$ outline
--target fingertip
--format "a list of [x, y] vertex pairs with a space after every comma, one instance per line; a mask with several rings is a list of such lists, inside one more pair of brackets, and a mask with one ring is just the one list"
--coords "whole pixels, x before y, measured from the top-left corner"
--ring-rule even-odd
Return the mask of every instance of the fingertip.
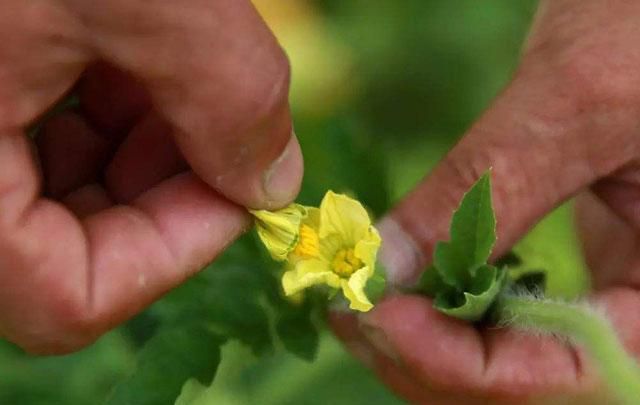
[[426, 262], [426, 258], [414, 240], [392, 216], [385, 216], [376, 226], [380, 233], [383, 242], [380, 251], [380, 260], [386, 271], [387, 279], [391, 284], [399, 286], [409, 286], [415, 283], [420, 273], [420, 268], [424, 266]]
[[292, 130], [291, 137], [279, 157], [275, 159], [263, 174], [263, 184], [264, 200], [261, 205], [269, 209], [281, 208], [294, 200], [300, 190], [303, 174], [303, 160], [301, 148], [294, 132]]
[[[251, 209], [261, 209], [274, 210], [284, 207], [293, 201], [300, 190], [303, 172], [303, 162], [301, 150], [297, 138], [289, 129], [283, 140], [280, 130], [248, 139], [229, 147], [226, 154], [219, 154], [219, 159], [210, 159], [197, 166], [192, 165], [195, 171], [203, 180], [228, 199], [241, 206]], [[279, 147], [273, 144], [281, 143]]]

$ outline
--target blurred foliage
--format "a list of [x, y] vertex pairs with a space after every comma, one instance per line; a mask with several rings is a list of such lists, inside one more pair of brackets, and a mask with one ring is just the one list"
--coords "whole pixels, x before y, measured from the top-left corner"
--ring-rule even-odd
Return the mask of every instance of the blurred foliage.
[[[518, 53], [537, 2], [530, 0], [453, 0], [449, 1], [427, 0], [254, 0], [291, 57], [292, 67], [292, 105], [296, 129], [306, 158], [306, 175], [300, 202], [317, 203], [326, 188], [356, 194], [378, 217], [409, 190], [439, 159], [509, 80], [518, 60]], [[113, 403], [143, 404], [132, 394], [136, 390], [155, 390], [160, 405], [171, 394], [174, 400], [187, 375], [183, 366], [206, 387], [217, 365], [218, 348], [223, 354], [211, 392], [217, 404], [401, 404], [365, 368], [352, 359], [328, 333], [317, 334], [307, 307], [283, 299], [269, 272], [277, 271], [249, 234], [211, 266], [120, 329], [105, 336], [93, 346], [74, 355], [49, 358], [30, 358], [8, 343], [0, 342], [0, 404], [98, 404], [110, 397]], [[541, 223], [523, 243], [553, 258], [554, 270], [547, 279], [550, 294], [572, 297], [585, 290], [586, 279], [571, 224], [571, 207], [565, 206]], [[318, 344], [317, 360], [311, 364], [302, 360], [314, 357], [315, 351], [307, 349]], [[217, 336], [237, 337], [241, 342], [224, 343]], [[194, 327], [193, 320], [203, 321]]]
[[187, 325], [172, 325], [165, 329], [161, 330], [145, 344], [138, 354], [136, 371], [116, 386], [106, 403], [117, 405], [122, 404], [149, 405], [169, 403], [178, 396], [182, 386], [187, 379], [194, 378], [201, 382], [207, 383], [211, 381], [220, 362], [220, 350], [221, 338], [210, 331], [200, 322], [195, 322]]

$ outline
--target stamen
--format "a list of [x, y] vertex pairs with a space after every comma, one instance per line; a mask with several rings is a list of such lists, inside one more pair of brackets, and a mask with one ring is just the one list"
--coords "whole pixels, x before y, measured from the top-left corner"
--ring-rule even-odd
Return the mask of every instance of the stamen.
[[318, 235], [314, 229], [307, 225], [304, 224], [300, 226], [299, 240], [294, 250], [294, 253], [299, 256], [304, 258], [319, 257], [319, 239]]
[[333, 272], [342, 277], [346, 278], [352, 275], [354, 272], [363, 267], [363, 264], [361, 260], [355, 256], [354, 248], [349, 249], [343, 249], [337, 252], [332, 263]]

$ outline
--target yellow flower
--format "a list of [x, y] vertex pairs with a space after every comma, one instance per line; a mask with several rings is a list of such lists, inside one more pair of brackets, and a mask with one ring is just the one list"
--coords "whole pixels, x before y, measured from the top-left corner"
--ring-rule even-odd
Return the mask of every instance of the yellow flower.
[[297, 247], [303, 223], [309, 214], [308, 208], [302, 205], [294, 203], [285, 208], [276, 211], [258, 210], [249, 210], [256, 220], [256, 226], [258, 235], [274, 260], [281, 261], [286, 260], [291, 252]]
[[308, 216], [308, 221], [302, 224], [304, 232], [300, 231], [300, 239], [289, 260], [292, 268], [284, 274], [282, 281], [286, 295], [291, 295], [316, 284], [325, 284], [333, 288], [340, 289], [349, 301], [351, 309], [366, 312], [373, 307], [364, 291], [367, 282], [374, 274], [377, 254], [381, 241], [379, 234], [372, 224], [367, 212], [359, 202], [346, 196], [329, 191], [325, 196], [319, 209]]
[[287, 260], [294, 262], [299, 259], [317, 256], [319, 252], [319, 242], [317, 232], [319, 225], [319, 208], [305, 206], [295, 203], [278, 211], [256, 210], [249, 210], [256, 220], [257, 233], [274, 260], [279, 261]]

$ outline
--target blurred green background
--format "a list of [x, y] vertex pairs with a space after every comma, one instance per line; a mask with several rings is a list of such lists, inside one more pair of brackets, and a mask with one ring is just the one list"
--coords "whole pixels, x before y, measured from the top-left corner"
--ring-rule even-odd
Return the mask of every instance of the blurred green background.
[[[326, 188], [348, 185], [379, 215], [412, 188], [455, 142], [509, 80], [518, 60], [519, 50], [536, 7], [534, 0], [402, 0], [258, 0], [254, 1], [290, 56], [293, 74], [291, 95], [295, 124], [306, 158], [307, 174], [301, 200], [316, 200]], [[279, 349], [272, 355], [257, 359], [250, 350], [238, 343], [226, 344], [215, 384], [217, 404], [392, 404], [403, 403], [376, 381], [375, 377], [347, 354], [331, 335], [324, 333], [316, 363], [306, 363]], [[0, 404], [96, 404], [102, 402], [112, 387], [135, 367], [137, 342], [131, 336], [145, 335], [144, 317], [107, 335], [91, 347], [71, 356], [32, 359], [7, 342], [0, 342]], [[526, 248], [541, 254], [555, 265], [549, 276], [549, 290], [552, 295], [574, 297], [586, 288], [587, 283], [571, 224], [571, 206], [558, 208], [524, 240]], [[348, 158], [337, 158], [338, 152]]]

